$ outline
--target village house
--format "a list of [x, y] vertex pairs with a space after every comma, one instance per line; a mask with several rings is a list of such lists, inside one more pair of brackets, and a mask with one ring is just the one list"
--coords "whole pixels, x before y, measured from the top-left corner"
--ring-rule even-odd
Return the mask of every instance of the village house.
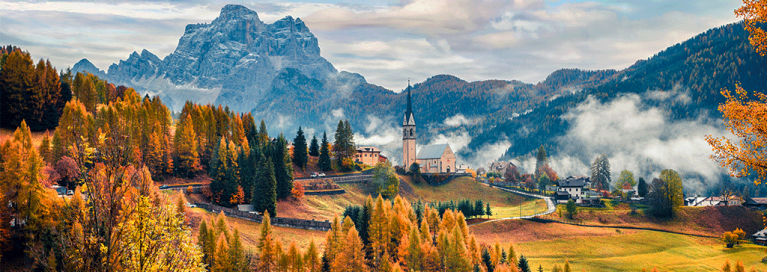
[[355, 161], [370, 166], [375, 166], [379, 161], [380, 163], [381, 151], [374, 147], [360, 147], [356, 149]]
[[476, 171], [478, 176], [483, 176], [487, 174], [487, 172], [483, 167], [479, 167]]
[[767, 245], [767, 229], [763, 229], [755, 233], [751, 236], [754, 244], [763, 245]]
[[758, 210], [766, 210], [767, 208], [767, 198], [748, 198], [742, 205], [751, 209]]
[[692, 197], [685, 199], [685, 206], [695, 206], [699, 207], [714, 206], [724, 206], [741, 205], [743, 202], [741, 198], [736, 196], [731, 196], [727, 197], [721, 196], [712, 196], [710, 197]]
[[559, 181], [558, 191], [566, 192], [570, 195], [570, 199], [572, 199], [578, 204], [582, 203], [582, 199], [584, 194], [584, 188], [586, 184], [586, 179], [582, 178], [578, 178], [570, 176], [565, 179]]
[[492, 162], [489, 168], [489, 172], [495, 172], [500, 174], [503, 176], [508, 168], [512, 166], [516, 166], [513, 163], [509, 162]]

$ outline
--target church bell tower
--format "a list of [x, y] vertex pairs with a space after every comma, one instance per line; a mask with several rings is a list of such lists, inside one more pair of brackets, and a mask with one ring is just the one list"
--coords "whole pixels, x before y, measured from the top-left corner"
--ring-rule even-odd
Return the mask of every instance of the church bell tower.
[[416, 126], [412, 109], [411, 94], [411, 87], [408, 80], [407, 95], [407, 107], [406, 111], [404, 115], [403, 126], [403, 159], [404, 167], [408, 172], [410, 167], [416, 160]]

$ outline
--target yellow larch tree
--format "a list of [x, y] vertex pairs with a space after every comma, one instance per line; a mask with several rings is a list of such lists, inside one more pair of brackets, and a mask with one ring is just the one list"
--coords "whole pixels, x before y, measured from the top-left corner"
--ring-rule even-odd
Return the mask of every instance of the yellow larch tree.
[[[757, 177], [754, 182], [758, 185], [767, 178], [767, 154], [764, 150], [767, 145], [767, 95], [757, 92], [750, 94], [739, 85], [735, 85], [735, 94], [725, 88], [722, 92], [726, 99], [725, 103], [719, 105], [718, 109], [722, 112], [727, 129], [735, 136], [739, 138], [737, 142], [721, 137], [706, 136], [706, 140], [712, 147], [714, 153], [711, 157], [719, 162], [721, 166], [729, 169], [731, 176], [736, 177], [745, 177], [752, 173], [756, 173]], [[767, 34], [759, 26], [767, 21], [767, 2], [760, 0], [744, 0], [744, 5], [735, 11], [735, 15], [744, 19], [745, 28], [750, 34], [749, 40], [759, 54], [763, 57], [767, 52]]]

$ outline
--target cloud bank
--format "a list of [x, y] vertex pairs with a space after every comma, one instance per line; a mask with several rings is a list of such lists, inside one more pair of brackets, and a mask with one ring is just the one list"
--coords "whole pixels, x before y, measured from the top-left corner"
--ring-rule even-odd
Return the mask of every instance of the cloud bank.
[[[674, 169], [683, 176], [685, 190], [694, 193], [702, 194], [706, 192], [706, 187], [714, 187], [727, 172], [709, 157], [712, 153], [711, 148], [704, 139], [705, 135], [731, 135], [719, 125], [706, 119], [673, 121], [666, 117], [660, 109], [648, 106], [643, 102], [649, 99], [655, 100], [660, 96], [683, 99], [687, 95], [677, 88], [666, 92], [650, 92], [644, 97], [635, 94], [625, 95], [606, 103], [602, 103], [591, 97], [570, 111], [566, 117], [573, 125], [566, 135], [556, 140], [561, 150], [556, 150], [555, 155], [550, 158], [550, 165], [563, 177], [570, 175], [589, 175], [589, 164], [599, 154], [606, 154], [610, 162], [613, 180], [617, 179], [621, 170], [628, 169], [634, 173], [635, 178], [643, 177], [648, 181], [658, 176], [663, 169]], [[523, 169], [529, 172], [535, 166], [535, 159], [531, 158], [521, 163]]]

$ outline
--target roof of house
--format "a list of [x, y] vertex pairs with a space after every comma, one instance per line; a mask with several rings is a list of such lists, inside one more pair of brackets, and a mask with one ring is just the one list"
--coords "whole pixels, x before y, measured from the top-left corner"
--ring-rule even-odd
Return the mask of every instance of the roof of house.
[[767, 229], [762, 229], [764, 230], [761, 230], [753, 234], [752, 237], [760, 237], [764, 238], [767, 237]]
[[355, 150], [358, 152], [380, 152], [380, 150], [374, 147], [360, 147]]
[[510, 162], [496, 161], [491, 164], [490, 167], [491, 170], [497, 170], [504, 169], [511, 166], [514, 166], [514, 164]]
[[750, 198], [747, 202], [747, 203], [752, 204], [767, 204], [767, 198]]
[[562, 187], [584, 187], [586, 184], [586, 180], [582, 178], [574, 178], [571, 176], [564, 180], [560, 180], [559, 182], [559, 186]]
[[437, 144], [435, 145], [429, 145], [424, 147], [419, 151], [417, 155], [417, 159], [437, 159], [441, 158], [445, 151], [450, 146], [447, 144]]
[[569, 196], [569, 193], [565, 191], [556, 191], [556, 194], [559, 195], [565, 195]]

